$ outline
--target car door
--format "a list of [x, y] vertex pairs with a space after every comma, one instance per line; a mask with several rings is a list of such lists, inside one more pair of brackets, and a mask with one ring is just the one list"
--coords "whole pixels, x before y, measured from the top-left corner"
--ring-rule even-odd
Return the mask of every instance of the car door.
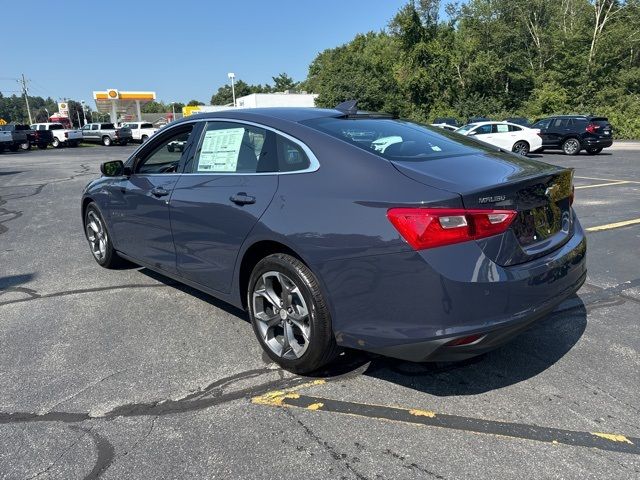
[[176, 272], [175, 251], [171, 232], [169, 207], [172, 192], [182, 169], [184, 155], [188, 153], [189, 147], [180, 152], [167, 148], [171, 142], [180, 141], [189, 146], [194, 122], [173, 127], [138, 151], [126, 164], [133, 172], [128, 176], [113, 182], [110, 188], [109, 203], [108, 207], [116, 248], [128, 256], [159, 269], [172, 273]]
[[491, 139], [490, 143], [494, 145], [504, 149], [511, 150], [514, 142], [515, 134], [510, 132], [509, 125], [500, 123], [496, 123], [491, 125], [492, 130], [491, 135]]
[[90, 136], [91, 126], [93, 124], [85, 124], [81, 129], [82, 136], [83, 140], [89, 140]]
[[178, 272], [183, 277], [206, 287], [224, 293], [230, 292], [236, 259], [243, 242], [273, 199], [278, 183], [275, 133], [268, 129], [237, 121], [214, 121], [207, 122], [202, 131], [192, 159], [188, 161], [183, 174], [176, 185], [171, 200], [171, 224], [176, 251]]
[[468, 135], [472, 135], [476, 138], [485, 142], [489, 143], [493, 145], [495, 143], [493, 142], [492, 125], [490, 124], [481, 125], [470, 131]]

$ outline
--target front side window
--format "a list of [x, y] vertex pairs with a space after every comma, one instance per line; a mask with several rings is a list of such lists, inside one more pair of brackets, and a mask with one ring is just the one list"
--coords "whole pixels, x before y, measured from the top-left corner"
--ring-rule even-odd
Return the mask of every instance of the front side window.
[[479, 135], [484, 134], [488, 134], [492, 133], [492, 125], [480, 125], [475, 131], [476, 134]]
[[550, 124], [552, 119], [542, 119], [537, 121], [533, 124], [531, 128], [544, 129], [548, 128]]
[[175, 173], [178, 171], [180, 160], [185, 149], [192, 131], [193, 125], [187, 125], [175, 132], [158, 140], [146, 150], [142, 157], [136, 162], [135, 172], [139, 174], [152, 174]]
[[208, 122], [203, 132], [194, 160], [193, 173], [215, 173], [219, 174], [271, 172], [276, 171], [277, 165], [275, 152], [273, 148], [269, 148], [268, 133], [265, 129], [244, 124], [229, 122]]

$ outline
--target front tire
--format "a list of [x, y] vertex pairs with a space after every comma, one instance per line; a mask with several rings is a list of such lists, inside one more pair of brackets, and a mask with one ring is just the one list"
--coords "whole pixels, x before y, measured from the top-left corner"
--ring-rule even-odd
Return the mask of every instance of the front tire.
[[104, 136], [102, 139], [102, 144], [107, 147], [112, 145], [112, 142], [110, 137], [108, 136]]
[[55, 137], [54, 138], [52, 142], [52, 146], [55, 148], [59, 148], [61, 147], [61, 143], [59, 139]]
[[562, 147], [563, 152], [567, 155], [577, 155], [580, 151], [580, 143], [578, 139], [574, 138], [569, 138], [563, 142]]
[[84, 219], [85, 235], [89, 244], [92, 255], [98, 264], [105, 268], [116, 268], [122, 264], [122, 260], [118, 255], [114, 248], [104, 220], [95, 203], [91, 201], [86, 209]]
[[528, 142], [524, 141], [520, 140], [522, 141], [518, 141], [513, 145], [512, 150], [512, 152], [525, 156], [528, 155], [530, 148]]
[[20, 145], [20, 149], [24, 151], [28, 151], [31, 150], [31, 146], [30, 142], [25, 142]]
[[339, 351], [332, 331], [330, 314], [316, 278], [309, 268], [297, 258], [286, 254], [273, 254], [262, 259], [254, 268], [249, 281], [247, 304], [252, 325], [259, 342], [271, 359], [289, 371], [300, 374], [310, 373], [317, 370], [333, 360]]

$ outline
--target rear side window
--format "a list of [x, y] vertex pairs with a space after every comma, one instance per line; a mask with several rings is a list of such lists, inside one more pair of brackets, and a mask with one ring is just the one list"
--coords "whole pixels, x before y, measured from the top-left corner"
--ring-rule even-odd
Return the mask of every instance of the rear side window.
[[264, 129], [244, 124], [229, 122], [208, 122], [203, 132], [194, 160], [193, 173], [212, 173], [216, 174], [245, 173], [275, 172], [277, 168], [276, 154], [273, 148], [268, 148], [270, 134]]
[[485, 147], [474, 141], [456, 133], [435, 127], [430, 127], [402, 120], [382, 118], [366, 118], [324, 117], [303, 121], [301, 123], [367, 151], [389, 160], [410, 162], [423, 161], [455, 155], [473, 154], [482, 151], [494, 151], [489, 147]]
[[301, 146], [277, 134], [278, 163], [279, 171], [282, 172], [290, 172], [304, 170], [310, 167], [310, 160]]
[[511, 132], [522, 131], [522, 128], [518, 126], [513, 125], [509, 125], [509, 131]]
[[50, 131], [51, 130], [59, 130], [64, 129], [64, 126], [61, 124], [53, 124], [49, 126]]
[[108, 124], [103, 124], [101, 125], [101, 129], [115, 129], [115, 127], [113, 123], [106, 123]]
[[492, 132], [495, 133], [505, 133], [509, 132], [509, 126], [505, 124], [495, 124], [494, 123]]
[[140, 128], [153, 128], [153, 125], [150, 123], [145, 123], [141, 124]]

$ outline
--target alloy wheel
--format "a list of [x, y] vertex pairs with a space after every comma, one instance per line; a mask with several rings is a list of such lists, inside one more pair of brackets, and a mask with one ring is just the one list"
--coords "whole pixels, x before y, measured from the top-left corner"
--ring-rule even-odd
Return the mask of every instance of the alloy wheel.
[[300, 288], [292, 279], [280, 272], [270, 271], [263, 274], [257, 281], [254, 287], [252, 298], [254, 315], [259, 332], [268, 348], [277, 356], [286, 359], [298, 359], [307, 351], [311, 334], [309, 309]]
[[564, 146], [564, 150], [566, 154], [572, 155], [576, 153], [578, 151], [579, 147], [579, 142], [575, 139], [570, 139], [565, 142]]
[[106, 231], [100, 218], [93, 210], [88, 210], [86, 222], [86, 232], [92, 253], [97, 260], [100, 261], [104, 260], [107, 250], [107, 243], [108, 239]]

